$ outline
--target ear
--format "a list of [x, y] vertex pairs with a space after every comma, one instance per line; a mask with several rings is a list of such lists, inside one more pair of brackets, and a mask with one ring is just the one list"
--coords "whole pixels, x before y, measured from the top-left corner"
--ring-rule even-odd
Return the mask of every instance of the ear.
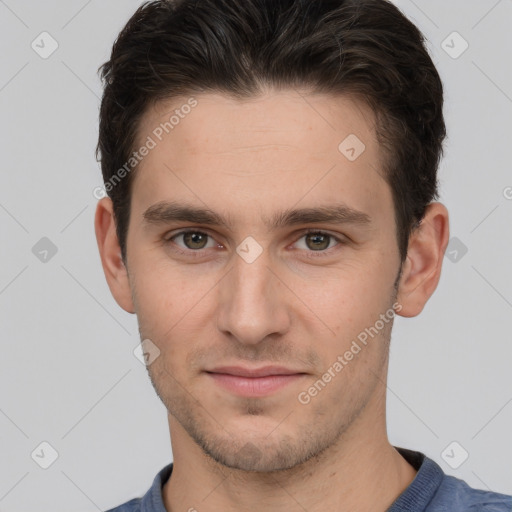
[[112, 202], [110, 198], [106, 197], [100, 200], [97, 205], [95, 217], [95, 232], [103, 269], [108, 285], [113, 296], [121, 308], [130, 313], [134, 313], [135, 311], [132, 300], [131, 290], [127, 270], [121, 256], [121, 251], [117, 235]]
[[428, 205], [423, 219], [420, 225], [411, 235], [408, 246], [408, 252], [398, 287], [397, 300], [402, 307], [396, 311], [400, 316], [409, 317], [417, 316], [423, 309], [426, 303], [437, 287], [440, 277], [444, 254], [449, 241], [449, 216], [446, 207], [437, 201]]

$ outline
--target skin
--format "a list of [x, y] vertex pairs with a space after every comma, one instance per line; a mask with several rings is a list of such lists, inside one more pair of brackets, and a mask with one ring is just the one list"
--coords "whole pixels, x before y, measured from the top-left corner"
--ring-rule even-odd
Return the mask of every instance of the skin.
[[[95, 226], [103, 267], [112, 295], [123, 309], [137, 315], [142, 339], [150, 339], [161, 353], [147, 368], [152, 384], [167, 409], [174, 463], [172, 476], [162, 490], [167, 511], [194, 511], [369, 511], [386, 510], [414, 479], [416, 472], [388, 441], [386, 427], [386, 384], [392, 320], [386, 324], [307, 405], [296, 398], [318, 380], [359, 335], [395, 306], [395, 313], [407, 318], [418, 315], [438, 285], [444, 253], [449, 239], [448, 212], [442, 203], [429, 204], [424, 221], [411, 237], [401, 276], [391, 191], [380, 172], [385, 157], [375, 137], [372, 112], [360, 102], [349, 97], [270, 90], [259, 97], [241, 102], [216, 93], [196, 95], [198, 105], [142, 160], [134, 176], [126, 265], [121, 258], [110, 198], [98, 201]], [[275, 393], [259, 398], [238, 396], [218, 386], [204, 370], [223, 365], [261, 366], [275, 363], [306, 374]], [[366, 213], [372, 219], [369, 227], [337, 223], [305, 224], [269, 230], [263, 220], [287, 208], [318, 207], [339, 202]], [[233, 226], [208, 226], [181, 221], [155, 225], [145, 222], [143, 213], [158, 201], [181, 201], [230, 217]], [[140, 143], [187, 98], [158, 102], [147, 111], [139, 128]], [[355, 161], [349, 161], [337, 148], [349, 134], [356, 134], [367, 148]], [[235, 249], [250, 235], [263, 250], [251, 264], [238, 255]], [[189, 226], [209, 235], [202, 246], [181, 236], [169, 238]], [[327, 237], [317, 250], [314, 235], [304, 235], [305, 228], [314, 228], [347, 243]]]

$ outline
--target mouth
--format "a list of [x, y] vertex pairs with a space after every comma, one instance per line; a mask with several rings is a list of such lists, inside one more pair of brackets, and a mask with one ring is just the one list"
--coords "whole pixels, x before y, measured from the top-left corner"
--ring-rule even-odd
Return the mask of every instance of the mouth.
[[219, 367], [205, 372], [216, 385], [236, 395], [248, 397], [262, 397], [272, 394], [297, 381], [307, 375], [305, 372], [277, 366], [269, 366], [258, 368], [253, 368], [230, 366], [228, 367]]

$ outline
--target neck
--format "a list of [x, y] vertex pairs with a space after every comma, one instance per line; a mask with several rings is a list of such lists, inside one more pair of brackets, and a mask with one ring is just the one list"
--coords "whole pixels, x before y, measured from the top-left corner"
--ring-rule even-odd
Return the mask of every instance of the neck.
[[385, 511], [410, 484], [416, 475], [416, 471], [389, 442], [386, 435], [385, 414], [372, 418], [359, 418], [340, 437], [337, 443], [321, 454], [294, 468], [269, 473], [251, 472], [228, 468], [215, 462], [198, 447], [173, 417], [169, 415], [174, 462], [172, 475], [163, 490], [165, 508], [169, 512], [176, 512], [181, 510], [207, 512], [260, 511], [264, 502], [264, 509], [271, 512], [298, 511], [318, 512], [327, 510], [368, 512]]

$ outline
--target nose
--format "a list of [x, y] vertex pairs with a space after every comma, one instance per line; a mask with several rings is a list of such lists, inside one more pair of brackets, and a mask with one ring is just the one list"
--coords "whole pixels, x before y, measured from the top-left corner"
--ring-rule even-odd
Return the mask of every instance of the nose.
[[237, 254], [233, 256], [234, 261], [231, 269], [219, 284], [217, 320], [217, 326], [224, 336], [228, 335], [236, 339], [239, 343], [247, 345], [255, 345], [272, 335], [284, 335], [290, 328], [290, 310], [287, 306], [287, 300], [290, 300], [290, 292], [280, 279], [278, 275], [277, 269], [271, 268], [271, 262], [265, 249], [262, 254], [254, 261], [249, 263]]

